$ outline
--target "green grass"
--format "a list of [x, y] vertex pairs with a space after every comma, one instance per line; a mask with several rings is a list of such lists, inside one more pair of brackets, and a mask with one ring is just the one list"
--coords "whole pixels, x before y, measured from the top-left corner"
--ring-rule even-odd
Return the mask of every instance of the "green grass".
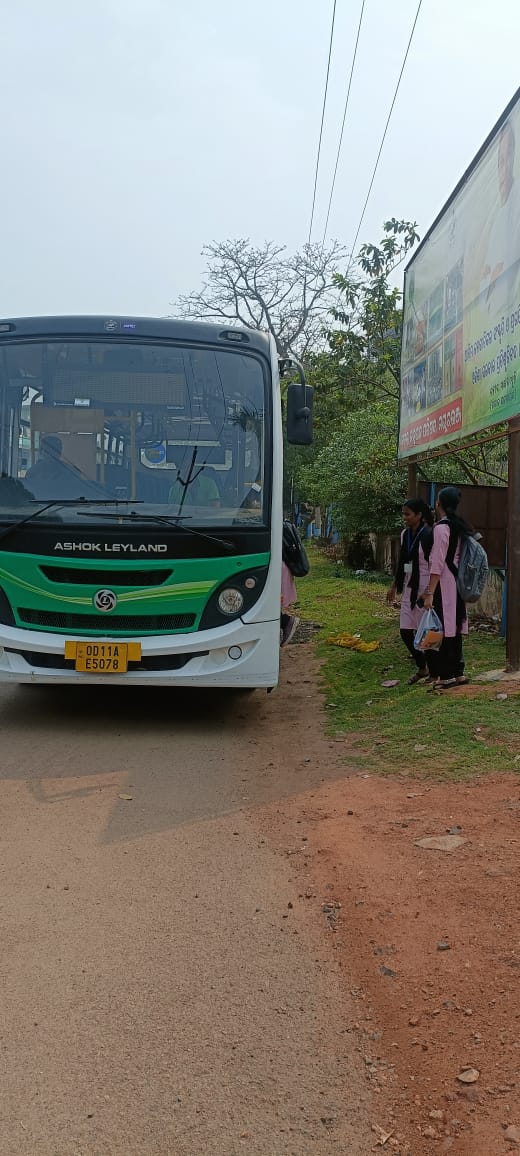
[[[350, 735], [365, 768], [385, 774], [395, 773], [444, 779], [459, 779], [478, 774], [508, 770], [520, 772], [520, 729], [519, 692], [505, 683], [477, 684], [471, 695], [429, 694], [421, 684], [409, 688], [407, 681], [414, 669], [399, 636], [398, 612], [386, 606], [385, 595], [389, 580], [380, 576], [356, 578], [341, 566], [330, 562], [311, 546], [311, 573], [297, 583], [302, 618], [318, 623], [323, 627], [317, 637], [317, 654], [323, 659], [322, 676], [330, 732]], [[504, 642], [496, 637], [472, 630], [465, 645], [466, 670], [470, 676], [505, 666]], [[365, 641], [379, 640], [380, 648], [366, 655], [326, 644], [328, 635], [342, 632], [359, 633]], [[400, 679], [398, 687], [382, 688], [383, 679]], [[507, 700], [497, 700], [496, 693], [508, 693]], [[415, 751], [417, 745], [425, 746], [425, 751]]]

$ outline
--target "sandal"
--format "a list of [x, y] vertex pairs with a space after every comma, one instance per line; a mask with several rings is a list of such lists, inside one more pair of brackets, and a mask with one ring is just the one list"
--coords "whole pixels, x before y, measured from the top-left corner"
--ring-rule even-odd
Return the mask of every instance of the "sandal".
[[429, 685], [427, 685], [427, 693], [432, 693], [437, 691], [440, 687], [440, 680], [431, 678], [428, 681]]
[[469, 679], [465, 676], [459, 676], [457, 677], [453, 677], [448, 679], [442, 680], [438, 684], [441, 689], [450, 689], [469, 684]]
[[420, 681], [429, 677], [428, 672], [425, 667], [424, 669], [418, 669], [408, 680], [408, 685], [415, 685]]

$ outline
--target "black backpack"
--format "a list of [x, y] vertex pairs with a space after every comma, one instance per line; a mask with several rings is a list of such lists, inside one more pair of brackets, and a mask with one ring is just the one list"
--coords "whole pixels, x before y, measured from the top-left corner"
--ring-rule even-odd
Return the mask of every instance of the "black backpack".
[[489, 562], [483, 546], [472, 536], [461, 543], [459, 566], [448, 564], [456, 580], [456, 586], [463, 602], [476, 602], [481, 598], [489, 571]]
[[294, 524], [284, 520], [283, 525], [282, 554], [282, 559], [294, 577], [299, 578], [306, 576], [309, 572], [310, 567], [307, 555]]
[[446, 558], [446, 563], [456, 580], [458, 593], [465, 603], [474, 603], [481, 597], [487, 581], [489, 569], [487, 554], [477, 539], [472, 534], [462, 541], [458, 566], [454, 565], [454, 556], [458, 540], [457, 534], [450, 533], [450, 541]]

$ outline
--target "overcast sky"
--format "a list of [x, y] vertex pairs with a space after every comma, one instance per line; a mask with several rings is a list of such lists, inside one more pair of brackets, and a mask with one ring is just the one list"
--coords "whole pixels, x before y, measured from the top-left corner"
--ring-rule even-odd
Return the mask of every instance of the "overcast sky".
[[[3, 256], [0, 314], [79, 313], [167, 314], [177, 295], [199, 286], [203, 268], [200, 250], [211, 239], [246, 237], [257, 243], [270, 238], [293, 249], [307, 240], [332, 8], [330, 0], [85, 0], [3, 0], [2, 23], [1, 116]], [[424, 0], [359, 243], [378, 239], [382, 220], [390, 216], [416, 219], [423, 234], [519, 84], [520, 5], [512, 0]], [[367, 0], [328, 235], [352, 244], [418, 1]], [[338, 0], [336, 25], [314, 234], [321, 241], [361, 0]]]

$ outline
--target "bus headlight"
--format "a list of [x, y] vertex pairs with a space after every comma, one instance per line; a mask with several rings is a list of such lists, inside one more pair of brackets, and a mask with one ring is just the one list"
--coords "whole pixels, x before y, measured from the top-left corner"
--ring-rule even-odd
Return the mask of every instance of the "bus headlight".
[[218, 607], [223, 614], [231, 616], [239, 614], [242, 609], [244, 603], [244, 599], [242, 593], [238, 589], [229, 587], [222, 590], [218, 598]]
[[203, 630], [227, 625], [233, 620], [249, 612], [261, 596], [268, 576], [268, 565], [262, 565], [250, 570], [238, 570], [234, 573], [229, 574], [212, 592], [207, 602], [200, 619], [199, 629]]

